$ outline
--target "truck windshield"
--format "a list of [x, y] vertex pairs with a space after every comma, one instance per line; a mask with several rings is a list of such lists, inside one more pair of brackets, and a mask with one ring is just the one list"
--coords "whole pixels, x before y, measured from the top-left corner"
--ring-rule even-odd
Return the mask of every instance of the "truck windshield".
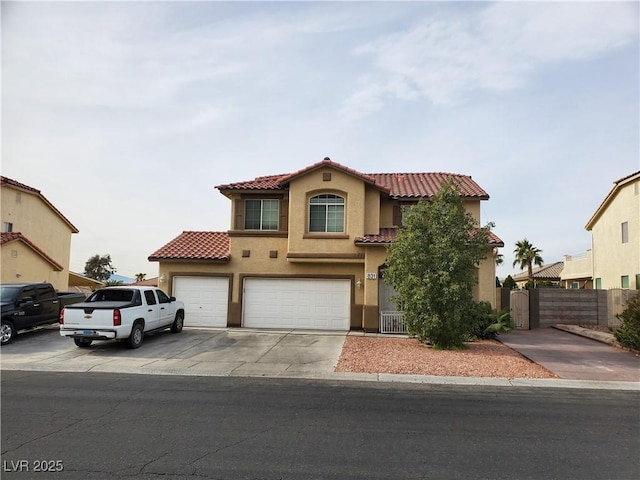
[[105, 289], [97, 291], [90, 296], [86, 301], [87, 302], [113, 301], [122, 302], [132, 302], [134, 295], [134, 290], [110, 289]]
[[0, 299], [1, 303], [9, 303], [15, 300], [17, 295], [20, 290], [20, 287], [2, 286], [0, 288]]

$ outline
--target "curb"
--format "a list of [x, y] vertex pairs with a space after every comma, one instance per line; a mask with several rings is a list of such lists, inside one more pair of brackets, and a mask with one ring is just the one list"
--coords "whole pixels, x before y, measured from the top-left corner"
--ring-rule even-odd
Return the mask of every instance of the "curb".
[[640, 382], [581, 380], [489, 377], [456, 377], [375, 373], [327, 372], [310, 373], [294, 372], [255, 374], [230, 373], [224, 374], [213, 372], [188, 370], [188, 368], [167, 369], [113, 368], [92, 368], [55, 366], [49, 365], [2, 365], [2, 371], [26, 371], [80, 373], [110, 373], [176, 376], [211, 377], [232, 377], [317, 380], [324, 381], [335, 381], [394, 383], [433, 385], [512, 387], [554, 388], [632, 391], [640, 391]]

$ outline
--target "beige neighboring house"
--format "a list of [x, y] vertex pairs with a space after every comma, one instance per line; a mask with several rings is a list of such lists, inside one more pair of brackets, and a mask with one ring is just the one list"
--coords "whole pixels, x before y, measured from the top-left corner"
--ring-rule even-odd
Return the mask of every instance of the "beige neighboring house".
[[[149, 261], [159, 261], [159, 286], [186, 303], [185, 325], [214, 327], [237, 326], [260, 328], [350, 330], [378, 331], [380, 311], [396, 308], [389, 301], [390, 289], [384, 282], [383, 276], [388, 244], [392, 242], [401, 223], [401, 206], [414, 204], [437, 193], [443, 180], [452, 179], [459, 185], [467, 209], [480, 224], [480, 202], [489, 199], [489, 195], [468, 176], [442, 173], [402, 173], [368, 174], [362, 173], [326, 159], [293, 173], [258, 177], [251, 180], [216, 186], [231, 202], [231, 229], [225, 232], [185, 231], [149, 256]], [[495, 257], [503, 242], [493, 233], [487, 259], [478, 266], [479, 284], [474, 293], [476, 299], [496, 303], [495, 274]]]
[[104, 287], [105, 283], [74, 272], [69, 272], [69, 284], [68, 289], [69, 291], [83, 293], [88, 296], [91, 293], [97, 289]]
[[[549, 264], [540, 266], [532, 269], [535, 284], [537, 285], [542, 282], [549, 282], [554, 286], [559, 286], [561, 273], [563, 269], [563, 262], [556, 262]], [[512, 277], [519, 288], [524, 288], [528, 281], [528, 271], [523, 271]]]
[[564, 267], [561, 273], [561, 285], [563, 288], [576, 289], [593, 289], [593, 269], [592, 250], [588, 249], [585, 253], [574, 255], [565, 255], [563, 261]]
[[586, 288], [607, 289], [621, 288], [640, 291], [640, 170], [616, 181], [613, 187], [585, 226], [586, 230], [591, 232], [592, 248], [584, 254], [573, 256], [565, 256], [565, 267], [562, 274], [562, 283], [569, 288], [577, 283], [586, 285]]
[[3, 176], [0, 178], [1, 196], [1, 218], [2, 222], [1, 243], [1, 283], [50, 282], [56, 290], [67, 290], [69, 286], [69, 271], [71, 240], [72, 234], [79, 233], [77, 229], [39, 190]]

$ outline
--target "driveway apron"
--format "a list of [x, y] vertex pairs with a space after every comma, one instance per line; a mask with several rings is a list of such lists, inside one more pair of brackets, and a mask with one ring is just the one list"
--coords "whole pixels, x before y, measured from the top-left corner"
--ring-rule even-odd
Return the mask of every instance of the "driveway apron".
[[640, 355], [590, 339], [552, 328], [539, 328], [531, 330], [515, 330], [498, 337], [501, 342], [564, 379], [610, 381], [629, 381], [636, 382], [640, 381]]

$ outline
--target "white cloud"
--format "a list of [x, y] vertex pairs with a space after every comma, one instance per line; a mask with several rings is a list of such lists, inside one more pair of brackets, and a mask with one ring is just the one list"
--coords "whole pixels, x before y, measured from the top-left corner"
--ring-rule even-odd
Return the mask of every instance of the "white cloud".
[[505, 91], [520, 87], [537, 71], [552, 63], [592, 58], [606, 51], [627, 45], [638, 38], [638, 5], [633, 3], [581, 3], [501, 2], [470, 13], [436, 14], [423, 18], [408, 30], [384, 36], [361, 45], [352, 52], [356, 55], [372, 57], [373, 71], [361, 77], [358, 90], [345, 102], [344, 115], [349, 118], [364, 116], [383, 106], [385, 97], [405, 98], [419, 96], [425, 97], [434, 104], [448, 104], [457, 103], [476, 90]]

